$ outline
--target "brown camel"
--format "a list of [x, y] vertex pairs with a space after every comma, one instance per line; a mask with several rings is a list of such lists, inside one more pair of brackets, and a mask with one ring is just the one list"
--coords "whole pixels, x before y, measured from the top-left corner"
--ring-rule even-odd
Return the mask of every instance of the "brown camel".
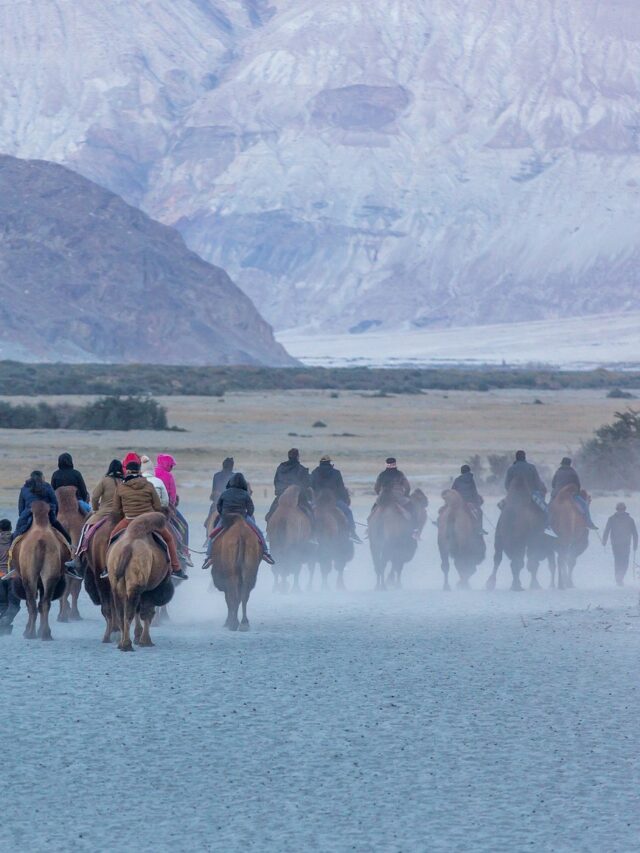
[[573, 588], [573, 574], [577, 559], [588, 548], [589, 530], [585, 516], [580, 511], [574, 498], [579, 494], [589, 503], [591, 498], [584, 491], [580, 492], [575, 484], [571, 483], [559, 490], [551, 502], [549, 508], [549, 518], [551, 526], [557, 537], [558, 567], [558, 589]]
[[[86, 515], [79, 509], [76, 486], [63, 486], [56, 489], [56, 497], [58, 501], [58, 520], [70, 535], [73, 554], [78, 543]], [[64, 593], [60, 599], [60, 608], [58, 618], [58, 622], [78, 621], [82, 618], [78, 609], [78, 599], [82, 586], [82, 581], [67, 576]]]
[[[337, 589], [344, 589], [344, 570], [346, 566], [354, 557], [354, 545], [350, 538], [350, 531], [348, 522], [343, 512], [337, 507], [335, 494], [331, 490], [323, 489], [317, 492], [315, 496], [315, 531], [318, 543], [316, 558], [322, 573], [322, 589], [328, 589], [328, 576], [332, 569], [337, 570]], [[308, 589], [312, 589], [315, 564], [311, 563]]]
[[[248, 631], [250, 627], [247, 615], [247, 605], [251, 591], [255, 586], [263, 551], [262, 546], [256, 534], [241, 516], [231, 514], [224, 519], [224, 530], [213, 543], [211, 576], [215, 587], [225, 594], [228, 611], [225, 627], [232, 631]], [[238, 622], [238, 610], [242, 604], [242, 622]]]
[[[65, 561], [70, 559], [70, 551], [64, 538], [52, 528], [49, 522], [49, 504], [37, 500], [32, 506], [33, 521], [29, 530], [15, 545], [11, 561], [18, 569], [18, 575], [13, 582], [15, 593], [26, 602], [28, 611], [28, 620], [24, 633], [25, 639], [35, 639], [37, 635], [41, 640], [51, 640], [52, 636], [49, 621], [50, 603], [62, 594], [65, 581]], [[38, 611], [40, 615], [40, 627], [36, 634], [36, 624]]]
[[451, 557], [459, 576], [458, 588], [469, 588], [469, 580], [486, 556], [485, 542], [460, 493], [452, 489], [443, 491], [444, 506], [440, 510], [438, 518], [438, 545], [441, 558], [441, 565], [444, 576], [444, 590], [450, 590], [448, 579]]
[[112, 634], [118, 631], [118, 625], [113, 608], [113, 599], [109, 579], [99, 577], [107, 566], [107, 553], [110, 537], [117, 520], [110, 516], [104, 519], [89, 541], [86, 552], [82, 555], [82, 561], [85, 569], [84, 576], [84, 588], [94, 604], [99, 605], [106, 624], [105, 633], [101, 642], [109, 644]]
[[293, 591], [299, 591], [299, 576], [303, 563], [309, 563], [314, 557], [314, 549], [310, 542], [312, 531], [311, 519], [298, 506], [300, 487], [293, 485], [287, 488], [280, 497], [277, 507], [270, 517], [267, 524], [267, 535], [276, 564], [273, 568], [274, 580], [274, 591], [286, 592], [288, 588], [288, 576], [293, 574]]
[[[417, 550], [417, 542], [413, 534], [414, 528], [421, 532], [427, 519], [428, 500], [421, 489], [415, 489], [410, 498], [413, 514], [398, 502], [398, 497], [393, 490], [386, 490], [381, 493], [369, 518], [368, 525], [368, 533], [371, 553], [376, 573], [376, 589], [385, 590], [388, 582], [397, 587], [401, 587], [401, 576], [404, 565], [412, 560]], [[386, 582], [385, 573], [388, 564], [392, 565]]]
[[526, 564], [531, 576], [530, 581], [530, 589], [540, 589], [537, 574], [540, 562], [545, 559], [554, 560], [553, 552], [549, 545], [549, 538], [545, 533], [545, 516], [543, 511], [533, 502], [528, 484], [520, 477], [515, 477], [512, 482], [507, 493], [495, 531], [493, 570], [486, 583], [486, 589], [495, 590], [498, 569], [505, 552], [510, 559], [512, 574], [512, 591], [523, 591], [520, 575]]
[[155, 613], [155, 607], [165, 605], [171, 600], [174, 591], [169, 560], [165, 548], [153, 536], [154, 532], [161, 530], [166, 524], [166, 517], [160, 512], [147, 512], [132, 520], [127, 529], [110, 546], [107, 553], [107, 568], [113, 596], [113, 605], [121, 636], [118, 648], [123, 651], [133, 651], [130, 633], [132, 621], [136, 618], [135, 642], [141, 646], [153, 646], [149, 629]]

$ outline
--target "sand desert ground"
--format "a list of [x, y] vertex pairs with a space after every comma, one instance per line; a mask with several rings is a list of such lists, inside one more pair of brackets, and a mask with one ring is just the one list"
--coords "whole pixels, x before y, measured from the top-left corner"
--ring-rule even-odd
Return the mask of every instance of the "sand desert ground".
[[[482, 565], [469, 593], [442, 593], [434, 527], [428, 524], [414, 562], [406, 569], [403, 589], [378, 594], [366, 545], [346, 572], [348, 590], [273, 596], [269, 569], [263, 566], [248, 610], [253, 629], [246, 636], [224, 632], [225, 602], [196, 565], [171, 604], [172, 623], [154, 628], [156, 648], [125, 655], [101, 643], [100, 612], [82, 596], [83, 623], [53, 624], [53, 644], [23, 641], [24, 612], [19, 615], [13, 636], [1, 638], [6, 731], [3, 771], [13, 807], [0, 835], [0, 850], [57, 851], [405, 851], [638, 850], [638, 666], [640, 639], [636, 584], [614, 588], [610, 560], [595, 537], [576, 571], [577, 590], [512, 594], [506, 564], [493, 595], [482, 589], [490, 564]], [[2, 513], [12, 508], [19, 483], [34, 465], [52, 469], [59, 451], [70, 449], [91, 483], [111, 458], [132, 447], [151, 453], [169, 449], [178, 459], [177, 477], [197, 549], [212, 469], [230, 451], [253, 481], [260, 519], [271, 497], [270, 480], [275, 464], [294, 443], [309, 463], [331, 451], [354, 491], [356, 517], [364, 522], [372, 499], [371, 482], [384, 456], [393, 451], [415, 483], [427, 488], [434, 516], [440, 490], [466, 456], [525, 448], [544, 466], [550, 466], [621, 407], [602, 392], [510, 392], [370, 398], [354, 393], [300, 393], [230, 394], [224, 399], [166, 398], [171, 422], [189, 430], [178, 434], [6, 431], [2, 436], [0, 471]], [[617, 497], [599, 493], [594, 502], [595, 519], [602, 526]], [[488, 499], [487, 516], [495, 520], [497, 494]], [[640, 500], [627, 497], [632, 512], [640, 515]], [[320, 418], [328, 427], [311, 427]]]

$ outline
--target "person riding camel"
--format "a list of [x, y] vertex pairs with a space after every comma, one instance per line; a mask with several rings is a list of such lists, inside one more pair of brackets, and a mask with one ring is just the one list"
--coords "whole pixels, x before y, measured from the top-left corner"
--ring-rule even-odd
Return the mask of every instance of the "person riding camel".
[[[71, 538], [68, 532], [57, 519], [58, 503], [55, 493], [51, 485], [45, 482], [42, 471], [33, 471], [22, 487], [19, 495], [18, 506], [19, 517], [12, 538], [12, 543], [30, 529], [33, 520], [32, 505], [36, 502], [43, 502], [49, 504], [49, 521], [52, 527], [59, 532], [69, 545], [71, 545]], [[73, 568], [68, 568], [67, 572], [71, 577], [82, 580], [82, 575]], [[5, 577], [11, 577], [16, 570], [12, 568]]]
[[264, 535], [255, 522], [255, 508], [249, 492], [249, 486], [243, 474], [237, 472], [232, 475], [225, 490], [221, 494], [217, 502], [218, 521], [209, 538], [207, 549], [207, 557], [203, 569], [211, 567], [211, 555], [214, 541], [224, 530], [226, 517], [233, 515], [240, 515], [255, 532], [263, 548], [263, 554], [262, 559], [270, 565], [274, 565], [275, 561], [269, 552]]
[[482, 507], [484, 500], [478, 491], [474, 476], [469, 465], [464, 463], [461, 467], [459, 476], [455, 478], [452, 485], [452, 489], [458, 492], [461, 496], [470, 514], [476, 525], [477, 531], [480, 535], [486, 535], [486, 531], [483, 528], [483, 514]]
[[155, 475], [155, 467], [150, 457], [146, 455], [141, 455], [141, 470], [142, 476], [152, 483], [157, 492], [163, 509], [168, 509], [169, 505], [169, 496], [165, 485], [163, 481]]
[[294, 485], [298, 486], [300, 490], [298, 506], [309, 518], [313, 525], [313, 512], [310, 503], [310, 490], [311, 482], [309, 470], [299, 462], [299, 449], [293, 448], [288, 451], [288, 459], [278, 465], [274, 478], [275, 498], [266, 516], [266, 521], [270, 519], [278, 505], [279, 498], [289, 486]]
[[[152, 484], [140, 474], [140, 464], [134, 461], [130, 461], [127, 466], [124, 479], [117, 486], [114, 502], [114, 515], [123, 516], [112, 532], [112, 539], [121, 531], [126, 529], [132, 520], [148, 512], [161, 512], [162, 509], [158, 495]], [[180, 566], [175, 539], [170, 529], [166, 526], [156, 532], [164, 539], [168, 551], [173, 575], [182, 579], [189, 579]], [[108, 577], [106, 570], [100, 577]]]
[[350, 537], [353, 541], [362, 545], [362, 541], [356, 533], [354, 516], [350, 506], [350, 495], [344, 483], [341, 472], [334, 466], [329, 456], [325, 455], [320, 460], [319, 465], [311, 472], [311, 487], [316, 494], [321, 490], [326, 490], [332, 493], [335, 498], [336, 506], [344, 515], [349, 523]]
[[184, 562], [189, 566], [193, 565], [189, 553], [189, 527], [187, 521], [178, 508], [179, 500], [175, 478], [172, 472], [177, 463], [173, 456], [166, 454], [158, 454], [154, 474], [157, 479], [161, 480], [167, 490], [169, 501], [169, 521], [176, 534], [177, 542]]
[[223, 460], [221, 470], [215, 473], [212, 480], [212, 487], [210, 497], [212, 503], [217, 505], [218, 499], [227, 487], [234, 472], [234, 461], [233, 457], [228, 457]]
[[77, 494], [78, 503], [82, 511], [87, 515], [91, 510], [90, 499], [84, 479], [81, 473], [75, 469], [71, 454], [65, 452], [60, 455], [58, 459], [58, 468], [53, 474], [51, 480], [51, 485], [54, 491], [61, 487], [70, 486], [75, 486]]
[[86, 551], [91, 535], [90, 531], [94, 529], [95, 525], [107, 518], [113, 513], [114, 501], [118, 483], [124, 478], [121, 460], [113, 459], [105, 475], [94, 489], [91, 495], [91, 506], [92, 512], [85, 522], [73, 558], [65, 563], [66, 569], [82, 572], [82, 566], [78, 558]]
[[547, 492], [547, 488], [540, 476], [535, 465], [527, 461], [525, 450], [517, 450], [514, 462], [507, 471], [505, 479], [505, 488], [508, 492], [510, 486], [514, 479], [521, 478], [527, 488], [534, 503], [544, 514], [546, 519], [548, 519], [548, 508], [545, 498]]
[[579, 476], [577, 472], [572, 465], [572, 460], [568, 457], [564, 457], [561, 461], [560, 466], [554, 475], [551, 486], [551, 500], [553, 500], [560, 490], [569, 485], [575, 485], [578, 491], [573, 498], [580, 512], [584, 517], [590, 530], [598, 530], [591, 517], [589, 502], [581, 495], [581, 484]]
[[388, 457], [385, 464], [386, 468], [378, 475], [373, 489], [378, 497], [372, 508], [372, 514], [379, 505], [379, 498], [385, 493], [391, 493], [399, 506], [409, 513], [414, 527], [413, 534], [414, 538], [418, 538], [420, 533], [414, 507], [410, 499], [411, 487], [407, 477], [397, 468], [397, 461], [395, 457]]

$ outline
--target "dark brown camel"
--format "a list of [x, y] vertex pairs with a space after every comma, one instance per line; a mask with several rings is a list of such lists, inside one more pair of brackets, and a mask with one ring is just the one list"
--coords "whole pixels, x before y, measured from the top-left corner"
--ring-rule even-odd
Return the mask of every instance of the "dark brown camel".
[[[376, 573], [376, 589], [385, 590], [387, 582], [400, 588], [403, 566], [414, 558], [417, 548], [417, 541], [412, 533], [415, 527], [420, 533], [426, 523], [428, 500], [420, 488], [411, 493], [410, 499], [416, 521], [414, 521], [409, 510], [401, 505], [392, 490], [386, 490], [381, 493], [368, 521], [368, 533], [371, 553]], [[391, 568], [388, 577], [385, 582], [385, 571], [389, 563]]]
[[[65, 581], [65, 562], [71, 555], [67, 544], [63, 537], [52, 528], [49, 522], [49, 504], [37, 500], [32, 506], [33, 520], [30, 530], [15, 544], [11, 562], [18, 568], [18, 575], [13, 581], [15, 594], [27, 602], [28, 620], [24, 633], [25, 639], [35, 639], [37, 635], [41, 640], [52, 640], [49, 619], [51, 602], [62, 595]], [[40, 616], [40, 627], [36, 634], [36, 625], [38, 612]]]
[[[337, 507], [335, 495], [331, 490], [322, 489], [315, 494], [315, 531], [318, 544], [316, 551], [316, 558], [321, 570], [323, 588], [328, 589], [328, 576], [333, 568], [337, 573], [337, 589], [344, 589], [344, 568], [354, 557], [354, 545], [350, 538], [350, 531], [348, 522], [343, 512]], [[309, 590], [312, 588], [315, 564], [310, 564]]]
[[299, 577], [302, 565], [314, 559], [314, 549], [310, 542], [312, 530], [311, 519], [298, 506], [300, 491], [299, 486], [291, 485], [280, 496], [277, 507], [268, 520], [267, 531], [271, 552], [276, 562], [273, 567], [274, 581], [274, 591], [287, 592], [289, 575], [293, 575], [293, 591], [299, 591]]
[[85, 589], [94, 604], [100, 606], [106, 625], [102, 643], [110, 643], [112, 634], [118, 631], [118, 627], [113, 610], [113, 599], [109, 579], [99, 577], [107, 566], [107, 553], [111, 534], [116, 523], [116, 519], [112, 517], [106, 517], [89, 540], [87, 549], [82, 558], [83, 565], [85, 569], [84, 580]]
[[486, 544], [460, 493], [451, 489], [443, 492], [444, 505], [440, 510], [438, 518], [438, 544], [441, 560], [441, 565], [444, 576], [444, 589], [449, 590], [450, 559], [452, 558], [459, 576], [458, 588], [468, 588], [470, 578], [476, 571], [478, 565], [486, 558]]
[[166, 551], [152, 535], [166, 526], [166, 518], [162, 513], [148, 512], [132, 520], [127, 529], [109, 548], [107, 554], [107, 566], [113, 597], [115, 615], [121, 632], [121, 638], [117, 648], [123, 651], [133, 651], [130, 633], [131, 623], [136, 618], [135, 642], [141, 646], [153, 646], [149, 631], [156, 607], [166, 604], [171, 600], [174, 591], [169, 560]]
[[495, 530], [494, 568], [486, 583], [486, 589], [495, 590], [497, 572], [505, 552], [511, 561], [512, 579], [511, 590], [522, 591], [520, 575], [526, 564], [531, 575], [530, 589], [540, 589], [537, 574], [540, 562], [550, 556], [548, 538], [545, 534], [545, 517], [543, 511], [534, 504], [528, 485], [521, 477], [515, 477], [510, 486]]
[[591, 498], [584, 492], [580, 492], [575, 484], [569, 484], [558, 491], [549, 506], [549, 516], [551, 527], [558, 539], [557, 545], [558, 559], [558, 589], [573, 588], [573, 574], [578, 557], [587, 550], [589, 538], [589, 531], [586, 518], [580, 511], [575, 500], [576, 495], [580, 494], [589, 503]]
[[[58, 501], [58, 520], [71, 536], [72, 552], [74, 554], [87, 515], [79, 509], [76, 486], [63, 486], [56, 489], [56, 497]], [[58, 618], [58, 622], [78, 621], [82, 618], [78, 609], [78, 599], [82, 586], [82, 581], [67, 576], [63, 595], [60, 599], [60, 608]]]
[[[230, 515], [224, 518], [225, 528], [213, 543], [212, 554], [212, 579], [216, 588], [225, 594], [228, 611], [225, 627], [232, 631], [248, 631], [250, 627], [247, 615], [247, 606], [250, 594], [256, 583], [259, 565], [262, 558], [262, 545], [254, 531], [240, 515]], [[238, 609], [242, 604], [242, 621], [238, 622]]]

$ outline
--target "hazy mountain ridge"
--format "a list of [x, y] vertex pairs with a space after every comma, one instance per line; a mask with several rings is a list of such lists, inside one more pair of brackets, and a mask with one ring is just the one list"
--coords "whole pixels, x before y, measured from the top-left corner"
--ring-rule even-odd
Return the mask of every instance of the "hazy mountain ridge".
[[[282, 328], [310, 325], [335, 330], [376, 325], [431, 325], [508, 321], [640, 308], [636, 213], [639, 196], [640, 8], [633, 0], [569, 0], [560, 6], [553, 0], [437, 0], [427, 5], [405, 0], [239, 2], [235, 0], [189, 0], [95, 4], [29, 0], [0, 10], [0, 67], [3, 83], [0, 147], [15, 153], [56, 158], [120, 193], [166, 223], [177, 225], [192, 248], [229, 271], [272, 323]], [[37, 43], [44, 47], [34, 69], [23, 59]]]
[[3, 315], [0, 343], [0, 356], [32, 360], [56, 360], [214, 364], [266, 364], [283, 365], [294, 363], [274, 340], [271, 328], [264, 322], [248, 298], [235, 286], [224, 271], [208, 264], [186, 247], [178, 232], [154, 221], [112, 193], [57, 164], [0, 156], [0, 281], [2, 285]]

